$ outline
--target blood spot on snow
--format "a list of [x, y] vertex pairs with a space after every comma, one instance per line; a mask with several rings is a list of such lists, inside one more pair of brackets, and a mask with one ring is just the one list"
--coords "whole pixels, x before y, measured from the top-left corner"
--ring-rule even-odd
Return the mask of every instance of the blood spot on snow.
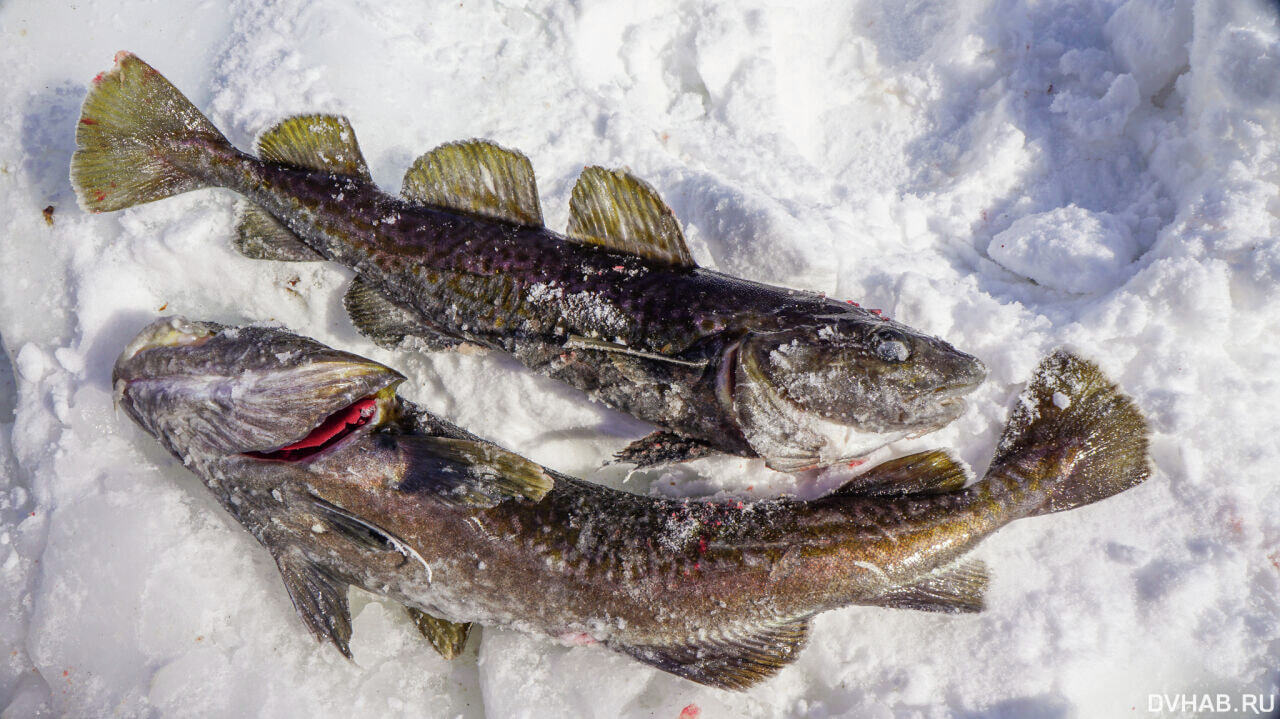
[[679, 714], [678, 719], [698, 719], [702, 713], [699, 706], [691, 703], [683, 708]]
[[861, 458], [850, 460], [847, 464], [848, 467], [853, 468], [857, 467], [866, 462], [866, 459]]
[[1268, 558], [1276, 569], [1280, 569], [1280, 551], [1276, 551], [1269, 554]]
[[93, 85], [100, 85], [103, 81], [105, 73], [100, 71], [92, 80]]

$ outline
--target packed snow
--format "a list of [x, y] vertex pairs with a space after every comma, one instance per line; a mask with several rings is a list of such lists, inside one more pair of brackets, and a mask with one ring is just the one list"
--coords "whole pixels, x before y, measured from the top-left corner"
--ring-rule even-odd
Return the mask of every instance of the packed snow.
[[[769, 3], [764, 0], [438, 3], [380, 0], [182, 2], [11, 0], [0, 5], [0, 207], [5, 217], [0, 305], [0, 619], [0, 703], [6, 716], [618, 716], [1099, 717], [1197, 713], [1177, 697], [1274, 697], [1280, 690], [1280, 347], [1280, 32], [1274, 7], [1260, 0], [1192, 3], [1188, 0], [945, 0]], [[583, 165], [626, 166], [656, 187], [681, 220], [699, 263], [731, 274], [856, 300], [980, 356], [992, 371], [963, 417], [938, 433], [893, 444], [892, 454], [944, 446], [982, 473], [1013, 399], [1044, 354], [1065, 345], [1098, 362], [1138, 403], [1151, 422], [1152, 479], [1096, 506], [1013, 524], [978, 548], [995, 575], [986, 613], [956, 617], [858, 606], [818, 616], [808, 649], [776, 678], [741, 694], [700, 687], [597, 647], [568, 647], [508, 630], [481, 628], [462, 657], [449, 663], [434, 654], [395, 605], [353, 590], [354, 663], [312, 640], [295, 614], [269, 556], [180, 464], [112, 408], [110, 365], [132, 336], [159, 313], [234, 323], [270, 320], [405, 371], [405, 394], [448, 419], [558, 470], [644, 494], [815, 497], [840, 481], [833, 473], [788, 477], [736, 458], [636, 473], [605, 460], [650, 428], [495, 354], [384, 352], [354, 333], [340, 306], [349, 272], [333, 265], [249, 261], [229, 248], [236, 203], [227, 191], [202, 191], [104, 216], [79, 211], [67, 179], [78, 109], [90, 80], [121, 48], [134, 51], [182, 89], [241, 148], [282, 115], [329, 110], [350, 116], [377, 182], [392, 192], [415, 156], [443, 142], [481, 136], [527, 153], [536, 171], [548, 226], [565, 227], [570, 189]]]

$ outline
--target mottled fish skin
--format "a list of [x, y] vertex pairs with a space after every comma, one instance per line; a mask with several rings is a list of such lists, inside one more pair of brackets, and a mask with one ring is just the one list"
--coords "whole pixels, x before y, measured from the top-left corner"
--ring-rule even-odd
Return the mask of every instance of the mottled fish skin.
[[[1136, 484], [1146, 477], [1145, 429], [1129, 402], [1072, 357], [1056, 356], [1018, 408], [987, 477], [963, 489], [963, 473], [942, 455], [930, 460], [952, 474], [939, 480], [902, 461], [880, 466], [836, 493], [816, 500], [694, 501], [641, 496], [598, 486], [534, 465], [414, 407], [391, 393], [403, 377], [386, 367], [273, 328], [231, 328], [168, 317], [145, 329], [118, 359], [112, 378], [122, 408], [182, 460], [285, 568], [310, 567], [342, 588], [341, 612], [345, 612], [345, 585], [355, 585], [449, 622], [510, 627], [564, 641], [597, 643], [698, 682], [743, 689], [795, 659], [813, 614], [854, 603], [971, 612], [981, 607], [981, 587], [960, 587], [958, 597], [923, 596], [912, 588], [949, 580], [944, 573], [982, 539], [1012, 520], [1095, 501]], [[282, 454], [331, 416], [365, 397], [377, 398], [377, 415], [322, 451], [299, 460], [281, 461]], [[1074, 411], [1058, 409], [1054, 391], [1077, 403]], [[316, 631], [346, 651], [346, 636]], [[461, 462], [453, 446], [488, 460]], [[922, 481], [904, 497], [903, 473]], [[732, 661], [706, 658], [727, 651]]]
[[[986, 377], [982, 363], [948, 344], [870, 311], [812, 293], [770, 286], [695, 267], [677, 266], [568, 239], [553, 231], [448, 208], [411, 202], [382, 193], [364, 173], [336, 174], [252, 157], [235, 149], [171, 86], [137, 57], [125, 54], [86, 99], [79, 151], [73, 159], [73, 178], [82, 205], [91, 210], [111, 209], [201, 187], [224, 187], [240, 193], [284, 225], [320, 256], [354, 269], [364, 282], [417, 317], [439, 337], [511, 353], [526, 366], [577, 387], [603, 403], [724, 452], [765, 458], [777, 469], [797, 469], [864, 453], [904, 435], [925, 433], [955, 419], [965, 409], [962, 398]], [[105, 113], [128, 113], [127, 102], [138, 96], [201, 130], [168, 129], [169, 139], [149, 127], [164, 118], [147, 117], [140, 130], [115, 117], [130, 142], [155, 144], [141, 163], [161, 162], [156, 182], [118, 200], [100, 186], [128, 169], [101, 170], [96, 155], [129, 143], [98, 129]], [[769, 362], [771, 352], [799, 347], [812, 353], [801, 362]], [[823, 428], [829, 425], [859, 431], [857, 446], [843, 446]], [[747, 349], [756, 354], [755, 391], [743, 386]], [[605, 351], [589, 342], [607, 342], [633, 352]], [[137, 161], [109, 156], [101, 164]]]

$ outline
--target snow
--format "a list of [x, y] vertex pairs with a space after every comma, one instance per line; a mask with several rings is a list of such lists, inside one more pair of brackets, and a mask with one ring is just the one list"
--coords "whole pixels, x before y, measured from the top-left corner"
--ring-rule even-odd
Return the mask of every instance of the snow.
[[[12, 0], [1, 5], [0, 207], [6, 219], [0, 297], [0, 555], [0, 694], [7, 718], [37, 715], [372, 716], [676, 716], [692, 705], [704, 716], [1142, 716], [1152, 693], [1280, 693], [1280, 483], [1280, 348], [1280, 30], [1273, 5], [1263, 2], [949, 0], [771, 3], [760, 0], [572, 4], [542, 0], [424, 5], [405, 0], [184, 2]], [[698, 687], [597, 647], [571, 647], [505, 630], [482, 629], [452, 664], [434, 655], [395, 606], [353, 591], [354, 663], [313, 642], [293, 612], [271, 560], [183, 467], [111, 407], [110, 364], [133, 335], [160, 312], [228, 323], [273, 321], [395, 366], [409, 376], [404, 393], [445, 417], [553, 468], [640, 493], [815, 496], [839, 484], [838, 473], [786, 477], [734, 458], [632, 475], [603, 461], [649, 428], [494, 354], [383, 352], [355, 334], [341, 312], [348, 272], [326, 264], [253, 262], [229, 249], [235, 202], [226, 192], [198, 192], [106, 216], [78, 210], [66, 178], [78, 108], [91, 78], [126, 47], [157, 67], [241, 147], [285, 113], [335, 111], [350, 116], [376, 181], [393, 191], [415, 156], [442, 142], [482, 136], [530, 155], [548, 225], [564, 228], [571, 186], [584, 165], [626, 166], [656, 187], [682, 221], [697, 261], [740, 276], [854, 299], [980, 356], [992, 372], [963, 417], [934, 435], [894, 443], [894, 453], [944, 446], [982, 472], [1015, 395], [1044, 354], [1064, 344], [1093, 359], [1140, 404], [1152, 424], [1153, 477], [1144, 485], [1093, 507], [1017, 523], [978, 548], [995, 577], [986, 613], [961, 617], [854, 607], [818, 616], [808, 649], [778, 677], [742, 695]]]

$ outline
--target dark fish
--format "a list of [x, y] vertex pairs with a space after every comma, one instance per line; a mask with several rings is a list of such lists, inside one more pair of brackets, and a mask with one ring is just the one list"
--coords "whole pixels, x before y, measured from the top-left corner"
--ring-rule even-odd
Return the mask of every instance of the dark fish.
[[317, 114], [286, 119], [259, 137], [256, 158], [237, 151], [177, 90], [148, 65], [129, 53], [119, 53], [115, 68], [95, 78], [81, 115], [71, 175], [81, 206], [92, 212], [110, 211], [205, 187], [227, 187], [248, 198], [237, 228], [236, 248], [250, 257], [285, 260], [333, 260], [359, 273], [344, 301], [356, 328], [383, 346], [395, 346], [410, 336], [435, 349], [466, 342], [511, 353], [528, 367], [573, 385], [592, 397], [663, 428], [625, 449], [618, 457], [642, 464], [685, 459], [715, 451], [763, 457], [775, 469], [794, 470], [861, 455], [901, 437], [929, 432], [961, 415], [965, 396], [986, 376], [981, 362], [941, 341], [854, 305], [812, 294], [748, 281], [695, 267], [675, 217], [650, 186], [623, 172], [587, 167], [572, 192], [570, 225], [565, 236], [544, 228], [530, 163], [523, 155], [479, 140], [444, 145], [418, 159], [406, 176], [401, 198], [384, 194], [373, 184], [347, 119]]
[[115, 365], [113, 382], [121, 407], [189, 467], [275, 558], [296, 608], [314, 634], [349, 655], [348, 584], [405, 604], [419, 627], [447, 657], [459, 652], [470, 622], [509, 627], [574, 643], [597, 643], [693, 681], [731, 689], [747, 688], [794, 660], [806, 641], [812, 615], [852, 603], [946, 612], [980, 611], [987, 582], [985, 566], [965, 556], [979, 541], [1011, 521], [1088, 504], [1135, 486], [1148, 476], [1145, 420], [1092, 364], [1061, 352], [1046, 359], [1017, 405], [986, 477], [966, 487], [966, 473], [943, 452], [925, 452], [878, 465], [828, 496], [812, 501], [677, 501], [610, 490], [546, 469], [416, 409], [393, 392], [403, 376], [379, 364], [276, 329], [234, 328], [173, 318], [155, 322], [128, 346]]

